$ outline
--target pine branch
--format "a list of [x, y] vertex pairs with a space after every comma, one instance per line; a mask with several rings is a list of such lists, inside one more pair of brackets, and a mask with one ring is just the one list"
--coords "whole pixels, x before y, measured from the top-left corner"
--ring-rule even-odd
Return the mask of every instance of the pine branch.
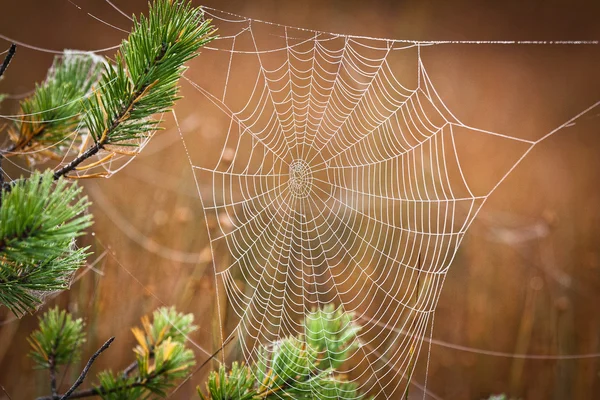
[[66, 365], [71, 361], [79, 358], [81, 346], [85, 341], [85, 335], [83, 332], [84, 322], [80, 319], [73, 319], [71, 315], [55, 307], [46, 312], [39, 320], [39, 329], [33, 332], [28, 339], [28, 341], [32, 349], [29, 355], [35, 363], [38, 368], [49, 369], [51, 376], [51, 388], [54, 392], [56, 388], [56, 383], [52, 382], [57, 366]]
[[36, 86], [34, 94], [21, 102], [20, 107], [20, 118], [8, 132], [13, 143], [2, 152], [7, 156], [12, 156], [17, 154], [24, 155], [31, 163], [42, 162], [48, 159], [59, 158], [69, 149], [72, 140], [67, 140], [80, 125], [83, 111], [81, 99], [90, 94], [93, 86], [98, 80], [104, 59], [91, 53], [65, 51], [64, 55], [56, 58], [44, 81]]
[[49, 158], [60, 158], [70, 146], [69, 136], [78, 131], [87, 131], [93, 139], [93, 144], [70, 162], [55, 172], [54, 179], [66, 176], [109, 145], [137, 147], [136, 140], [157, 129], [159, 121], [151, 117], [169, 110], [178, 98], [178, 81], [185, 70], [184, 63], [197, 56], [199, 48], [214, 39], [214, 29], [199, 8], [192, 7], [188, 0], [155, 0], [150, 8], [148, 17], [134, 18], [134, 26], [127, 40], [123, 42], [115, 57], [114, 65], [104, 63], [102, 59], [92, 54], [67, 52], [64, 57], [56, 59], [44, 83], [36, 87], [35, 94], [21, 103], [21, 118], [9, 132], [13, 145], [1, 152], [5, 156], [19, 154], [25, 155], [31, 163], [43, 161]]
[[[164, 339], [171, 338], [177, 342], [184, 343], [187, 336], [197, 328], [193, 323], [193, 317], [191, 314], [185, 315], [177, 312], [174, 307], [168, 308], [164, 307], [153, 312], [153, 321], [151, 324], [148, 317], [142, 318], [143, 331], [138, 328], [133, 328], [132, 331], [140, 344], [141, 342], [148, 350], [148, 355], [151, 360], [154, 356], [156, 347], [160, 345]], [[138, 361], [136, 360], [126, 367], [122, 372], [122, 376], [126, 378], [138, 368]]]
[[189, 1], [157, 0], [151, 5], [148, 18], [142, 16], [138, 19], [134, 18], [134, 26], [128, 40], [124, 41], [115, 58], [115, 65], [105, 67], [96, 96], [86, 99], [84, 106], [85, 113], [84, 122], [95, 143], [83, 153], [55, 173], [55, 179], [66, 175], [108, 145], [136, 146], [135, 141], [158, 127], [159, 121], [151, 117], [169, 110], [177, 99], [178, 82], [185, 69], [184, 63], [195, 57], [199, 48], [214, 39], [214, 32], [209, 20], [205, 20], [200, 9], [192, 7]]
[[112, 337], [106, 341], [91, 357], [84, 368], [76, 381], [72, 386], [59, 400], [65, 400], [71, 397], [74, 391], [81, 385], [93, 363], [97, 357], [111, 345], [115, 338], [116, 337]]
[[0, 66], [0, 78], [3, 76], [9, 65], [16, 52], [17, 45], [13, 43], [10, 47], [6, 56], [4, 60]]
[[60, 329], [57, 334], [53, 339], [51, 347], [50, 352], [47, 359], [50, 376], [50, 387], [53, 398], [57, 396], [56, 372], [57, 365], [56, 360], [58, 349], [60, 345], [60, 342], [63, 336], [63, 331], [66, 325], [66, 319], [67, 318], [63, 319], [61, 324]]
[[[4, 183], [0, 173], [0, 303], [6, 305], [18, 316], [40, 305], [43, 293], [66, 289], [71, 275], [82, 263], [86, 255], [86, 249], [75, 250], [73, 241], [91, 222], [89, 215], [79, 216], [87, 207], [87, 201], [74, 202], [79, 190], [71, 191], [60, 179], [76, 169], [85, 168], [84, 162], [108, 146], [137, 146], [136, 141], [159, 127], [153, 115], [167, 111], [178, 98], [178, 82], [185, 69], [184, 64], [196, 56], [199, 48], [214, 39], [214, 30], [199, 8], [194, 8], [188, 0], [155, 0], [151, 6], [148, 17], [135, 18], [132, 32], [116, 54], [114, 66], [93, 55], [68, 52], [61, 58], [56, 59], [44, 83], [36, 86], [35, 94], [21, 103], [21, 118], [9, 131], [13, 145], [0, 153], [0, 157], [19, 154], [25, 155], [32, 162], [64, 156], [71, 143], [68, 139], [75, 131], [87, 131], [94, 143], [79, 156], [54, 173], [34, 174], [30, 178]], [[62, 204], [63, 208], [55, 207], [50, 214], [46, 208], [54, 203]], [[51, 179], [58, 180], [56, 187], [51, 187]], [[43, 203], [46, 196], [51, 203]]]
[[[249, 400], [289, 398], [299, 399], [323, 399], [356, 400], [365, 398], [358, 391], [356, 385], [334, 374], [336, 368], [345, 362], [358, 345], [356, 337], [360, 327], [352, 322], [352, 315], [330, 305], [322, 309], [311, 311], [304, 321], [304, 335], [286, 338], [270, 347], [259, 349], [257, 362], [249, 366], [234, 363], [229, 373], [222, 365], [217, 372], [211, 372], [206, 385], [209, 400], [226, 400], [230, 399]], [[206, 398], [198, 387], [198, 393], [202, 400]]]
[[[172, 307], [159, 309], [153, 313], [153, 322], [147, 317], [142, 318], [143, 329], [136, 328], [132, 329], [137, 340], [138, 344], [134, 350], [136, 354], [136, 376], [127, 376], [122, 373], [114, 374], [110, 371], [104, 371], [98, 374], [99, 384], [89, 389], [75, 391], [85, 377], [95, 357], [91, 359], [78, 380], [71, 390], [63, 395], [40, 397], [36, 400], [44, 400], [73, 399], [99, 396], [105, 399], [129, 399], [146, 397], [151, 393], [162, 397], [166, 397], [166, 390], [174, 386], [174, 382], [185, 377], [194, 364], [194, 356], [192, 351], [185, 347], [186, 336], [198, 328], [193, 323], [193, 315], [179, 313]], [[102, 351], [102, 347], [96, 354], [96, 357]], [[56, 331], [50, 336], [55, 337]]]
[[45, 295], [54, 291], [66, 289], [69, 285], [71, 276], [83, 263], [87, 254], [87, 248], [76, 249], [74, 239], [81, 235], [86, 228], [91, 225], [91, 216], [85, 213], [89, 204], [87, 197], [81, 197], [81, 187], [63, 181], [53, 182], [52, 171], [42, 174], [35, 172], [30, 179], [18, 181], [10, 191], [2, 190], [2, 203], [0, 207], [0, 303], [6, 306], [18, 316], [32, 311], [40, 304]]

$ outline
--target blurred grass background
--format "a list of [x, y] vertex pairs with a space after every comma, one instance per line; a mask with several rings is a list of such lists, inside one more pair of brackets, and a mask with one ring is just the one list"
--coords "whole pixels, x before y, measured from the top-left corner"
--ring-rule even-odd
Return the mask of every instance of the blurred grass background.
[[[599, 118], [586, 118], [538, 146], [491, 197], [471, 227], [448, 274], [435, 318], [434, 338], [449, 343], [509, 353], [572, 354], [600, 352], [600, 195]], [[180, 311], [193, 312], [201, 329], [191, 338], [210, 352], [219, 346], [214, 287], [206, 224], [179, 134], [174, 128], [159, 133], [136, 160], [111, 179], [84, 183], [94, 203], [95, 235], [86, 239], [100, 259], [66, 292], [48, 302], [66, 307], [86, 319], [89, 333], [87, 350], [90, 354], [108, 337], [115, 334], [117, 341], [96, 363], [94, 369], [125, 367], [131, 361], [133, 338], [128, 329], [160, 304], [175, 305]], [[436, 88], [451, 110], [469, 125], [526, 137], [540, 137], [598, 100], [600, 93], [600, 46], [506, 46], [446, 45], [424, 48], [423, 59]], [[595, 2], [476, 2], [312, 1], [207, 1], [205, 5], [255, 18], [318, 30], [403, 39], [430, 40], [572, 40], [600, 38], [599, 5]], [[595, 358], [576, 360], [522, 360], [460, 351], [433, 344], [430, 353], [428, 388], [443, 399], [479, 399], [492, 393], [505, 392], [524, 399], [600, 399], [600, 360]], [[126, 34], [100, 23], [86, 13], [90, 13], [127, 31], [129, 22], [103, 1], [24, 0], [0, 4], [0, 33], [36, 46], [60, 50], [64, 48], [93, 49], [116, 45]], [[31, 369], [26, 338], [36, 325], [35, 315], [16, 320], [0, 309], [0, 385], [15, 400], [47, 393], [47, 374]], [[33, 90], [33, 83], [43, 79], [53, 55], [21, 47], [0, 87], [0, 92], [18, 94]], [[215, 136], [224, 132], [218, 121], [195, 118], [194, 91], [183, 83], [184, 99], [176, 106], [179, 120], [198, 133], [195, 145], [210, 154]], [[484, 178], [495, 168], [480, 157], [473, 156], [466, 168]], [[189, 398], [209, 370], [195, 375], [174, 397]], [[146, 1], [112, 1], [128, 14], [146, 11]], [[186, 75], [192, 79], [203, 76], [200, 58]], [[72, 382], [83, 365], [73, 365], [63, 383]], [[16, 112], [14, 99], [3, 104], [1, 113]], [[206, 358], [198, 349], [198, 360]]]

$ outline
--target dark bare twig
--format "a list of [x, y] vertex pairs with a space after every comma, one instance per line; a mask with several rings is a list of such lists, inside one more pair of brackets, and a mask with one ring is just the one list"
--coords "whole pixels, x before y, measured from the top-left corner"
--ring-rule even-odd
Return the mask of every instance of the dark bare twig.
[[[124, 369], [122, 374], [124, 377], [128, 377], [136, 368], [137, 370], [138, 365], [137, 361], [134, 361]], [[152, 356], [152, 353], [151, 354]]]
[[[58, 382], [58, 387], [61, 387], [63, 384], [65, 377], [72, 362], [75, 356], [75, 352], [74, 351], [70, 354], [68, 362], [67, 361], [66, 366], [62, 375], [59, 384]], [[79, 338], [77, 342], [76, 342], [74, 347], [77, 348], [80, 344], [80, 340]]]
[[[101, 386], [95, 387], [88, 389], [71, 393], [69, 396], [69, 399], [77, 399], [111, 394], [116, 392], [129, 390], [129, 389], [141, 387], [146, 387], [149, 381], [161, 376], [165, 371], [164, 369], [159, 369], [147, 376], [143, 381], [139, 381], [128, 384], [123, 386], [115, 387], [110, 389], [106, 389]], [[35, 400], [53, 400], [51, 396], [47, 396], [45, 397], [39, 397]], [[61, 397], [60, 400], [61, 400], [65, 397]]]
[[[56, 180], [72, 171], [82, 163], [103, 149], [108, 142], [110, 136], [118, 127], [124, 121], [127, 114], [132, 112], [136, 103], [140, 97], [144, 95], [147, 89], [151, 87], [152, 84], [147, 84], [140, 87], [130, 98], [129, 102], [123, 105], [119, 114], [114, 117], [111, 124], [103, 134], [103, 136], [82, 154], [54, 173], [54, 179]], [[162, 49], [153, 61], [151, 65], [146, 67], [144, 74], [147, 74], [151, 69], [153, 67], [161, 62], [167, 53], [167, 47], [166, 43], [163, 43]]]
[[106, 341], [90, 358], [83, 370], [76, 381], [73, 385], [59, 400], [64, 400], [68, 399], [73, 392], [81, 385], [93, 363], [98, 356], [110, 346], [113, 341], [114, 341], [115, 337], [112, 337]]
[[[8, 53], [0, 67], [0, 78], [2, 77], [9, 65], [16, 52], [16, 44], [13, 43], [8, 51]], [[1, 203], [1, 191], [4, 187], [4, 172], [1, 165], [4, 155], [0, 151], [0, 205]]]
[[51, 394], [52, 398], [58, 398], [57, 386], [56, 381], [56, 368], [55, 359], [53, 355], [50, 355], [48, 358], [50, 381]]
[[53, 344], [51, 354], [49, 354], [48, 358], [50, 377], [50, 382], [51, 394], [54, 400], [55, 399], [59, 398], [57, 389], [56, 372], [56, 353], [58, 348], [60, 344], [60, 340], [62, 336], [62, 333], [65, 327], [66, 321], [66, 317], [62, 324], [58, 335], [56, 339]]
[[9, 394], [4, 387], [5, 386], [0, 386], [0, 387], [4, 393], [8, 398], [10, 400], [12, 400], [12, 398]]
[[17, 45], [13, 43], [10, 48], [9, 47], [8, 53], [0, 67], [0, 78], [2, 77], [9, 65], [16, 52], [16, 49]]

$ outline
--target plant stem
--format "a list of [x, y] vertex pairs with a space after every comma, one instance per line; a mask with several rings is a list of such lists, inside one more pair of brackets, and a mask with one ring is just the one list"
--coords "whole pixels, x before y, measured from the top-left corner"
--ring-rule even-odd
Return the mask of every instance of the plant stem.
[[79, 156], [63, 167], [58, 170], [54, 173], [54, 179], [56, 180], [65, 175], [73, 170], [83, 162], [97, 153], [101, 149], [103, 148], [106, 142], [106, 139], [102, 140], [97, 142], [91, 147]]
[[8, 53], [0, 67], [0, 77], [2, 77], [9, 65], [16, 52], [16, 44], [12, 43], [10, 49], [9, 47]]
[[[88, 389], [77, 392], [65, 393], [59, 400], [87, 398], [88, 397], [104, 395], [139, 387], [146, 387], [149, 381], [158, 377], [164, 373], [164, 370], [158, 370], [149, 375], [142, 382], [135, 382], [122, 386], [113, 388], [106, 390], [101, 386]], [[44, 397], [39, 397], [35, 400], [55, 400], [50, 396], [46, 396]], [[100, 349], [95, 356], [99, 355]], [[76, 388], [74, 384], [71, 389]], [[79, 384], [84, 380], [82, 378]], [[84, 368], [84, 372], [87, 373], [87, 372]], [[111, 338], [110, 341], [115, 338]], [[111, 344], [107, 342], [109, 346]], [[68, 397], [64, 397], [68, 395]]]
[[135, 361], [133, 362], [123, 370], [123, 374], [122, 372], [123, 377], [127, 377], [138, 367], [138, 363], [139, 362]]
[[[9, 49], [7, 54], [3, 62], [0, 67], [0, 78], [2, 77], [9, 65], [16, 52], [16, 44], [13, 43]], [[2, 161], [4, 157], [3, 152], [0, 152], [0, 204], [1, 206], [2, 195], [2, 191], [4, 188], [4, 172], [2, 168]]]
[[[68, 164], [54, 173], [54, 179], [58, 179], [73, 170], [83, 162], [94, 155], [106, 145], [110, 136], [121, 123], [125, 121], [127, 116], [133, 109], [140, 97], [144, 96], [149, 88], [154, 85], [154, 82], [142, 85], [136, 92], [134, 92], [127, 103], [123, 105], [120, 113], [114, 117], [113, 121], [103, 134], [101, 138], [91, 147], [78, 157], [73, 160]], [[156, 64], [160, 63], [166, 54], [167, 49], [167, 45], [163, 44], [161, 50], [152, 63], [146, 67], [145, 71], [146, 75]]]
[[112, 337], [106, 341], [91, 357], [88, 361], [86, 365], [76, 381], [72, 386], [59, 400], [65, 400], [71, 397], [76, 398], [73, 396], [71, 396], [76, 389], [81, 385], [93, 363], [98, 356], [110, 346], [113, 341], [114, 341], [115, 337]]
[[56, 368], [55, 359], [54, 355], [50, 355], [48, 360], [50, 377], [50, 385], [52, 398], [58, 398], [58, 394], [56, 384]]

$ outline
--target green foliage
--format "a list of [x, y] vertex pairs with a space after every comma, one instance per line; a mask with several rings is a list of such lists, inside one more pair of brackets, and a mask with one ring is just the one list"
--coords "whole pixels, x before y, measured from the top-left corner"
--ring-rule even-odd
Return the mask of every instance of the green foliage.
[[[97, 396], [107, 400], [126, 400], [144, 398], [166, 397], [168, 389], [172, 388], [178, 380], [186, 377], [195, 363], [193, 351], [187, 347], [185, 335], [197, 329], [193, 322], [193, 315], [179, 313], [173, 308], [164, 307], [154, 311], [152, 321], [146, 316], [142, 318], [142, 328], [132, 328], [138, 343], [134, 349], [135, 361], [122, 372], [103, 371], [97, 375], [98, 384], [89, 389], [74, 392], [70, 397], [79, 398]], [[84, 325], [81, 319], [74, 320], [69, 314], [56, 308], [50, 310], [40, 318], [40, 326], [30, 337], [29, 342], [32, 348], [31, 357], [39, 367], [50, 368], [52, 375], [56, 366], [63, 365], [79, 357], [81, 344], [85, 342], [85, 336], [82, 330]], [[40, 398], [50, 400], [53, 396]]]
[[166, 111], [177, 101], [178, 81], [184, 71], [183, 64], [197, 55], [197, 50], [214, 38], [210, 21], [205, 21], [201, 10], [192, 6], [189, 1], [173, 0], [157, 0], [151, 5], [148, 18], [142, 16], [138, 19], [134, 19], [134, 25], [128, 39], [122, 43], [121, 48], [116, 55], [115, 64], [106, 67], [100, 81], [98, 95], [87, 99], [85, 105], [85, 123], [97, 144], [103, 145], [108, 144], [131, 145], [130, 141], [157, 127], [158, 121], [149, 117], [154, 114]]
[[[225, 367], [221, 365], [218, 371], [211, 373], [207, 383], [207, 390], [210, 396], [209, 398], [215, 400], [225, 400], [229, 399], [250, 400], [256, 398], [256, 392], [254, 389], [256, 379], [252, 371], [249, 367], [234, 362], [230, 371], [226, 371]], [[199, 388], [198, 393], [201, 398], [206, 399]]]
[[189, 314], [185, 315], [176, 311], [174, 307], [167, 308], [163, 307], [153, 312], [153, 321], [151, 324], [147, 316], [142, 318], [142, 325], [144, 330], [137, 328], [132, 329], [133, 332], [141, 346], [146, 347], [152, 351], [155, 346], [159, 346], [166, 338], [171, 338], [171, 340], [181, 343], [185, 342], [187, 336], [192, 332], [198, 328], [193, 325], [193, 315]]
[[137, 353], [138, 374], [131, 376], [120, 374], [115, 374], [111, 371], [103, 371], [98, 375], [99, 384], [93, 391], [106, 400], [123, 400], [145, 398], [153, 394], [163, 397], [167, 395], [166, 391], [174, 386], [175, 381], [186, 377], [191, 367], [195, 364], [193, 352], [181, 343], [174, 341], [169, 337], [154, 349], [154, 356], [150, 357], [147, 353]]
[[[9, 130], [13, 145], [0, 153], [0, 161], [8, 155], [23, 154], [33, 162], [62, 156], [72, 144], [71, 136], [79, 129], [88, 129], [94, 144], [68, 164], [53, 173], [33, 174], [30, 178], [0, 185], [0, 203], [0, 303], [6, 305], [17, 315], [33, 311], [42, 301], [45, 294], [67, 288], [72, 274], [84, 261], [87, 249], [75, 249], [74, 241], [90, 223], [92, 217], [83, 214], [89, 204], [85, 198], [75, 201], [80, 189], [59, 180], [109, 144], [136, 146], [132, 140], [142, 136], [159, 124], [151, 115], [167, 111], [177, 99], [178, 81], [184, 71], [184, 63], [197, 55], [197, 50], [214, 38], [210, 21], [205, 21], [201, 10], [192, 6], [188, 0], [154, 0], [148, 16], [135, 19], [133, 30], [116, 55], [116, 64], [106, 63], [97, 56], [85, 53], [66, 52], [64, 56], [56, 59], [44, 82], [36, 86], [35, 94], [21, 103], [22, 118]], [[84, 177], [98, 176], [102, 174], [89, 174]]]
[[[66, 53], [64, 57], [57, 58], [44, 83], [37, 85], [34, 95], [21, 103], [21, 118], [9, 131], [12, 141], [11, 147], [0, 151], [0, 164], [6, 156], [21, 154], [33, 161], [64, 157], [72, 144], [71, 135], [87, 130], [94, 143], [70, 162], [54, 172], [34, 173], [29, 178], [7, 183], [3, 182], [4, 174], [0, 165], [0, 277], [0, 301], [18, 315], [33, 311], [47, 293], [67, 288], [72, 274], [84, 263], [87, 249], [76, 249], [75, 241], [91, 223], [91, 216], [85, 213], [90, 204], [76, 185], [69, 184], [63, 177], [103, 149], [114, 153], [98, 161], [79, 168], [88, 169], [97, 166], [120, 150], [104, 146], [137, 146], [136, 139], [157, 128], [158, 122], [152, 115], [168, 111], [178, 98], [178, 82], [185, 70], [184, 63], [197, 55], [198, 49], [213, 39], [214, 30], [199, 8], [192, 6], [190, 0], [153, 0], [148, 17], [135, 18], [132, 32], [122, 44], [112, 64], [88, 54]], [[77, 398], [99, 396], [108, 399], [126, 399], [165, 396], [176, 380], [185, 377], [195, 362], [193, 352], [185, 346], [185, 336], [195, 329], [192, 316], [178, 313], [173, 309], [164, 308], [156, 311], [152, 323], [148, 317], [143, 319], [143, 328], [132, 329], [138, 343], [134, 350], [136, 361], [118, 375], [108, 371], [99, 374], [99, 386], [72, 393], [81, 384], [95, 358], [111, 344], [112, 338], [92, 357], [69, 392], [69, 397]], [[41, 399], [56, 399], [56, 367], [77, 356], [83, 337], [81, 320], [74, 321], [70, 315], [52, 310], [40, 320], [40, 329], [31, 336], [32, 356], [38, 366], [49, 368], [52, 395]], [[93, 177], [101, 174], [88, 174], [83, 177]]]
[[56, 307], [43, 314], [39, 321], [39, 328], [31, 334], [28, 340], [32, 348], [30, 355], [39, 368], [50, 368], [54, 366], [64, 365], [79, 359], [81, 351], [81, 346], [85, 341], [85, 335], [82, 331], [85, 323], [80, 319], [73, 319], [71, 315]]
[[27, 152], [27, 157], [32, 161], [42, 161], [46, 158], [61, 157], [69, 147], [72, 141], [67, 140], [80, 125], [83, 108], [82, 98], [90, 94], [92, 87], [99, 79], [103, 61], [101, 57], [88, 53], [66, 51], [62, 57], [56, 57], [43, 83], [37, 84], [33, 95], [21, 102], [21, 119], [15, 123], [15, 127], [9, 132], [13, 143], [9, 151], [19, 153]]
[[206, 386], [208, 398], [198, 389], [198, 393], [202, 399], [222, 400], [231, 399], [265, 399], [272, 400], [281, 398], [304, 399], [361, 399], [365, 397], [358, 393], [357, 386], [335, 375], [335, 369], [345, 362], [358, 345], [356, 337], [361, 328], [352, 321], [352, 314], [346, 313], [332, 305], [328, 305], [321, 309], [312, 311], [304, 321], [305, 334], [297, 337], [289, 337], [268, 347], [263, 347], [259, 352], [258, 361], [250, 366], [244, 366], [234, 363], [228, 373], [222, 365], [218, 371], [210, 373]]
[[329, 304], [320, 309], [309, 314], [305, 320], [305, 331], [306, 341], [309, 346], [319, 351], [319, 366], [321, 369], [338, 368], [348, 357], [353, 352], [358, 348], [359, 343], [354, 339], [361, 328], [353, 322], [353, 315], [350, 313], [345, 313], [340, 306], [336, 310], [333, 304]]
[[[195, 363], [193, 352], [185, 346], [185, 335], [197, 329], [193, 324], [193, 315], [189, 314], [185, 315], [177, 312], [174, 308], [161, 308], [153, 313], [153, 319], [152, 323], [147, 316], [142, 318], [142, 329], [136, 327], [132, 329], [138, 343], [134, 350], [136, 357], [136, 373], [120, 373], [116, 374], [111, 371], [104, 371], [98, 375], [99, 384], [92, 390], [106, 400], [122, 400], [138, 398], [145, 398], [153, 394], [163, 397], [167, 396], [165, 391], [174, 386], [175, 381], [185, 377]], [[173, 323], [172, 327], [169, 322]]]
[[43, 296], [51, 292], [68, 288], [71, 275], [84, 263], [87, 248], [75, 248], [74, 239], [83, 234], [84, 229], [91, 225], [91, 215], [85, 213], [89, 204], [87, 197], [80, 197], [81, 190], [77, 185], [64, 181], [53, 182], [52, 171], [42, 174], [35, 172], [30, 179], [17, 181], [11, 190], [2, 190], [1, 195], [0, 216], [0, 302], [19, 315], [32, 311], [42, 303]]

